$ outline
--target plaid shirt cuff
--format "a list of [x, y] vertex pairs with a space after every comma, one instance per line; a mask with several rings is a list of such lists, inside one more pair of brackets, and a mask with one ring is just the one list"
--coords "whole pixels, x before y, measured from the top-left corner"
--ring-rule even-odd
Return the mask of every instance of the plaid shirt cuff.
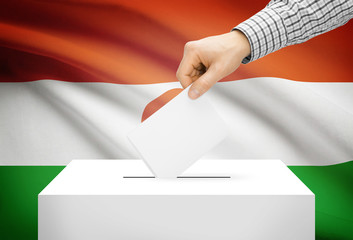
[[284, 22], [279, 12], [283, 12], [284, 5], [275, 3], [265, 8], [250, 18], [240, 24], [231, 30], [238, 30], [244, 33], [248, 39], [251, 47], [251, 54], [247, 57], [243, 59], [242, 63], [248, 63], [252, 61], [256, 60], [268, 54], [286, 46], [288, 39]]

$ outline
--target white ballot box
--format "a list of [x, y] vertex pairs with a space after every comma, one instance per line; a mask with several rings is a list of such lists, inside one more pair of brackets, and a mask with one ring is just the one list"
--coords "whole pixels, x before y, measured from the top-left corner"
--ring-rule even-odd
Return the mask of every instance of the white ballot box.
[[39, 240], [46, 240], [174, 240], [315, 240], [315, 195], [279, 160], [199, 160], [178, 178], [170, 179], [155, 178], [141, 160], [73, 160], [39, 195]]

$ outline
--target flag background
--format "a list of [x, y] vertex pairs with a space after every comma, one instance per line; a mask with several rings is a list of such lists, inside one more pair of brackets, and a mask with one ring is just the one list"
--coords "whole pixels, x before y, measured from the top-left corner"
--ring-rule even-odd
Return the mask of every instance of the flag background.
[[[75, 1], [64, 0], [60, 1], [1, 1], [0, 16], [0, 87], [5, 88], [5, 84], [13, 84], [48, 79], [77, 83], [81, 82], [141, 85], [176, 82], [175, 73], [182, 56], [184, 44], [189, 41], [230, 31], [236, 25], [262, 9], [269, 2], [265, 1], [146, 1], [81, 0]], [[353, 33], [352, 21], [340, 28], [299, 45], [288, 47], [247, 65], [243, 65], [234, 73], [222, 81], [229, 81], [257, 77], [278, 77], [303, 82], [332, 83], [346, 83], [350, 85], [352, 81]], [[353, 206], [353, 162], [346, 159], [344, 163], [325, 166], [291, 166], [290, 169], [316, 194], [316, 239], [353, 239]], [[37, 195], [65, 166], [16, 166], [0, 166], [0, 239], [37, 239]], [[0, 149], [9, 146], [5, 143], [12, 140], [0, 134]], [[14, 161], [11, 157], [0, 156], [0, 163]], [[12, 128], [0, 122], [0, 131]], [[21, 148], [13, 144], [12, 152], [21, 152]], [[14, 112], [14, 117], [26, 119], [26, 115], [18, 115]], [[331, 159], [338, 162], [342, 159]], [[0, 97], [0, 101], [8, 100]]]

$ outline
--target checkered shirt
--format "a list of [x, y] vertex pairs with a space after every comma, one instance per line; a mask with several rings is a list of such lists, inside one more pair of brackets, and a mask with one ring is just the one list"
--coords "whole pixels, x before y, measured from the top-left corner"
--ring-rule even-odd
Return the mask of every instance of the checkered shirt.
[[253, 61], [282, 48], [287, 46], [304, 42], [309, 39], [343, 25], [349, 21], [353, 16], [353, 0], [272, 0], [265, 8], [247, 20], [237, 26], [232, 30], [239, 30], [245, 34], [250, 42], [251, 50], [251, 54], [247, 57], [243, 59], [243, 63], [247, 63]]

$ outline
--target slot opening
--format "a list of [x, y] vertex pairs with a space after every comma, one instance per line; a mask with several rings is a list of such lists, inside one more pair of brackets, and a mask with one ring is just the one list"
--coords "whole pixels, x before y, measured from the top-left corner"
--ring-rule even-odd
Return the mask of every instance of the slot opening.
[[[229, 176], [179, 176], [176, 178], [194, 178], [198, 179], [199, 177], [199, 179], [212, 178], [232, 178]], [[154, 176], [123, 176], [123, 178], [157, 178]]]

